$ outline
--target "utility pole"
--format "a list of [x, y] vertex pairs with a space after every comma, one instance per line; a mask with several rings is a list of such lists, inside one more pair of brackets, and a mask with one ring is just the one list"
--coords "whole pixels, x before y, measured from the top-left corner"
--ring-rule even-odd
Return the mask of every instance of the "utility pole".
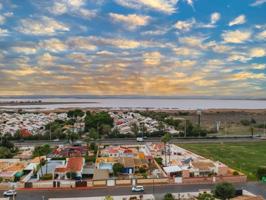
[[264, 137], [266, 136], [265, 127], [266, 123], [265, 125], [265, 121], [264, 120], [264, 125], [263, 129]]
[[184, 135], [186, 139], [187, 132], [186, 134], [187, 130], [187, 123], [186, 122], [187, 120], [185, 118], [185, 123], [184, 132], [185, 134]]
[[50, 142], [52, 140], [51, 135], [51, 123], [50, 123], [49, 127], [49, 131], [50, 135], [49, 133], [50, 138]]
[[201, 124], [201, 116], [202, 112], [201, 109], [199, 109], [197, 110], [198, 120], [198, 125], [200, 128]]

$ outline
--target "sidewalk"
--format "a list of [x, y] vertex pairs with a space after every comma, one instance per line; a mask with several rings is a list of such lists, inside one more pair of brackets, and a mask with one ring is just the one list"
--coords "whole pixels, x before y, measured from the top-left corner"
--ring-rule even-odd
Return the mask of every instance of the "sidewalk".
[[[105, 200], [106, 197], [102, 196], [103, 197], [87, 197], [75, 198], [77, 197], [73, 198], [51, 198], [48, 200]], [[131, 197], [137, 197], [133, 199], [135, 200], [139, 200], [140, 198], [140, 194], [135, 194], [137, 195], [130, 195], [116, 196], [112, 196], [113, 200], [126, 200], [124, 199], [129, 200], [130, 198]], [[154, 196], [151, 194], [144, 194], [142, 200], [155, 200]]]

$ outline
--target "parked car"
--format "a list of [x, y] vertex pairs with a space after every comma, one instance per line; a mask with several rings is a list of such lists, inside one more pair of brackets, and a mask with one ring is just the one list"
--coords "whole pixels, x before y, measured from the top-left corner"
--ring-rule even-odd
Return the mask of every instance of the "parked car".
[[137, 142], [143, 142], [144, 140], [144, 138], [140, 137], [138, 137], [136, 138]]
[[18, 193], [14, 190], [9, 190], [7, 191], [6, 191], [2, 194], [6, 197], [10, 197], [18, 195], [16, 194]]
[[144, 191], [144, 187], [142, 186], [133, 186], [132, 188], [132, 192], [143, 192]]

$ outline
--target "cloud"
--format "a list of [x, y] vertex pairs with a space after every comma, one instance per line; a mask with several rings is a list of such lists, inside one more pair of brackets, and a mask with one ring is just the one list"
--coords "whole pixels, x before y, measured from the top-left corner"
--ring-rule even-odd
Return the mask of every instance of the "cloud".
[[2, 70], [3, 73], [6, 73], [13, 76], [26, 76], [34, 74], [38, 72], [39, 71], [34, 68], [26, 66], [22, 66], [24, 67], [20, 67], [19, 69], [6, 70]]
[[9, 31], [6, 29], [4, 29], [0, 28], [0, 37], [8, 36], [9, 35]]
[[256, 63], [252, 64], [252, 69], [261, 70], [262, 70], [266, 69], [266, 64], [254, 64]]
[[234, 61], [239, 61], [245, 63], [250, 60], [251, 60], [251, 58], [246, 56], [247, 55], [234, 54], [232, 55], [230, 55], [227, 60], [227, 61], [231, 62]]
[[179, 60], [175, 62], [175, 66], [178, 67], [184, 68], [189, 67], [193, 67], [197, 62], [194, 60]]
[[247, 31], [243, 31], [237, 30], [235, 31], [225, 31], [222, 35], [222, 37], [225, 43], [243, 43], [250, 39], [251, 36], [251, 32]]
[[182, 78], [187, 77], [187, 74], [186, 74], [182, 72], [176, 72], [175, 75], [176, 78]]
[[255, 74], [257, 73], [245, 72], [238, 72], [240, 73], [233, 74], [232, 77], [233, 80], [238, 80], [253, 79], [264, 79], [266, 78], [264, 73], [259, 73]]
[[40, 47], [46, 50], [46, 51], [55, 52], [59, 52], [67, 50], [68, 47], [63, 42], [58, 39], [54, 38], [51, 39], [42, 41], [39, 43]]
[[141, 42], [137, 41], [138, 40], [133, 40], [121, 38], [107, 38], [101, 37], [92, 36], [88, 37], [88, 39], [89, 41], [96, 44], [97, 45], [101, 45], [114, 46], [118, 48], [125, 49], [132, 49], [137, 48], [141, 46]]
[[173, 50], [176, 54], [177, 55], [182, 56], [193, 57], [197, 57], [201, 55], [202, 53], [199, 51], [193, 48], [183, 47], [179, 47], [177, 48], [173, 48]]
[[38, 49], [34, 47], [26, 46], [18, 46], [10, 48], [15, 52], [18, 53], [22, 53], [27, 55], [34, 54], [36, 53]]
[[42, 35], [46, 35], [50, 36], [55, 35], [59, 33], [65, 32], [70, 30], [69, 26], [67, 26], [67, 25], [57, 21], [55, 19], [48, 17], [44, 16], [37, 19], [24, 19], [20, 20], [20, 26], [17, 28], [19, 32], [23, 33], [23, 34], [40, 36]]
[[68, 39], [67, 40], [66, 42], [70, 49], [81, 50], [91, 51], [95, 51], [97, 48], [97, 46], [91, 43], [90, 39], [86, 37], [72, 37]]
[[176, 5], [178, 1], [179, 0], [116, 0], [116, 3], [122, 6], [132, 8], [134, 9], [147, 8], [151, 9], [168, 14], [172, 14], [176, 12]]
[[57, 15], [68, 14], [82, 17], [86, 19], [89, 19], [96, 16], [96, 10], [91, 10], [84, 8], [84, 6], [86, 3], [86, 1], [84, 0], [56, 0], [58, 1], [53, 1], [53, 5], [48, 7], [48, 11], [53, 14]]
[[182, 21], [177, 21], [174, 26], [175, 28], [179, 30], [184, 32], [186, 31], [190, 31], [196, 23], [196, 21], [193, 17], [193, 19]]
[[250, 56], [254, 58], [255, 57], [264, 57], [266, 54], [266, 53], [265, 49], [261, 48], [252, 48], [250, 51]]
[[3, 25], [5, 22], [6, 18], [4, 16], [0, 15], [0, 25]]
[[233, 20], [231, 21], [230, 21], [228, 25], [231, 26], [238, 25], [246, 23], [246, 19], [245, 15], [241, 15], [237, 17]]
[[37, 63], [42, 66], [49, 66], [53, 65], [56, 60], [56, 57], [53, 56], [49, 53], [45, 53], [41, 55], [40, 55], [37, 60]]
[[139, 15], [133, 14], [125, 15], [113, 13], [111, 13], [109, 14], [113, 21], [119, 23], [123, 23], [128, 28], [131, 30], [137, 29], [136, 28], [141, 26], [145, 26], [149, 23], [150, 19], [150, 17], [148, 16]]
[[184, 0], [184, 1], [194, 9], [194, 5], [193, 0]]
[[195, 47], [204, 48], [204, 46], [202, 44], [203, 41], [207, 39], [205, 37], [197, 36], [187, 36], [185, 37], [181, 37], [180, 36], [179, 41], [181, 44], [185, 44], [189, 46]]
[[258, 32], [257, 38], [262, 40], [266, 40], [266, 30], [263, 31], [259, 33]]
[[250, 5], [254, 7], [256, 6], [259, 6], [265, 3], [266, 3], [266, 0], [256, 0], [251, 4]]
[[211, 48], [214, 52], [219, 53], [225, 53], [232, 50], [232, 47], [230, 46], [217, 43], [215, 41], [211, 41], [206, 44], [206, 45]]
[[216, 12], [215, 12], [211, 14], [211, 24], [215, 24], [219, 21], [221, 17], [220, 13]]
[[161, 56], [160, 52], [156, 51], [152, 52], [148, 52], [143, 54], [143, 61], [145, 65], [153, 66], [155, 65], [159, 65], [161, 60], [162, 54]]

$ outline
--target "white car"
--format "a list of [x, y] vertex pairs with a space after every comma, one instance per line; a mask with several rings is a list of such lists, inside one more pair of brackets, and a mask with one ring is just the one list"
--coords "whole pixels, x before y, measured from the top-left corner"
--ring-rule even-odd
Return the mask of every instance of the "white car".
[[6, 197], [10, 197], [18, 195], [16, 194], [18, 193], [14, 190], [9, 190], [7, 191], [6, 191], [2, 194]]
[[142, 186], [133, 186], [132, 188], [132, 192], [143, 192], [144, 191], [144, 187]]
[[143, 142], [144, 140], [144, 138], [140, 137], [138, 137], [136, 138], [137, 142]]

